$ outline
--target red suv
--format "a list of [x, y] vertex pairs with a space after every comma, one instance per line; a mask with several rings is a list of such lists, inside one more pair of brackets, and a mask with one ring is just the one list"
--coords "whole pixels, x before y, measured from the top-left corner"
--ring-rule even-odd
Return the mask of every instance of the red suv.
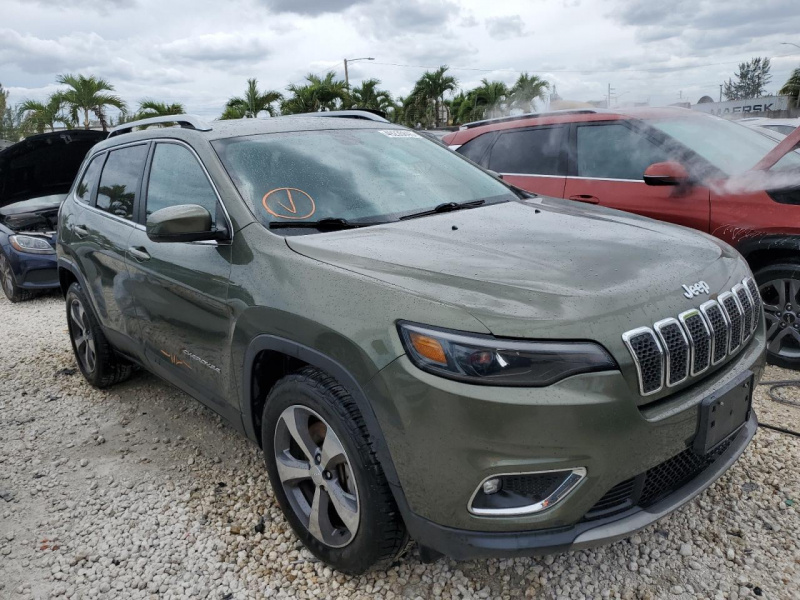
[[650, 108], [620, 111], [574, 110], [502, 118], [468, 124], [443, 138], [443, 142], [476, 163], [499, 174], [506, 181], [527, 191], [623, 210], [697, 229], [725, 240], [746, 257], [756, 277], [764, 301], [768, 330], [768, 350], [771, 363], [800, 369], [800, 150], [800, 128], [782, 140], [723, 119], [685, 109]]

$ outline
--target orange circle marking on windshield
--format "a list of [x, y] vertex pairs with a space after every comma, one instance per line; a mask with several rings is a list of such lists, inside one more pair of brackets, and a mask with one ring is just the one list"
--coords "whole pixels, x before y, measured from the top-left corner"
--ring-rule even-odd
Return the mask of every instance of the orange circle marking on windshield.
[[267, 212], [278, 218], [300, 220], [305, 219], [311, 216], [315, 213], [316, 209], [315, 203], [312, 197], [304, 191], [297, 188], [284, 187], [274, 189], [265, 194], [262, 200], [262, 204]]

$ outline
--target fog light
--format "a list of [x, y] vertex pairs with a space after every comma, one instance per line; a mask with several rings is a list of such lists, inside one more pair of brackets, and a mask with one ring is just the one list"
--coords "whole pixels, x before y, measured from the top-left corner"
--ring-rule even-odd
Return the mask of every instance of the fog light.
[[501, 480], [498, 478], [494, 478], [486, 480], [483, 484], [482, 489], [484, 494], [489, 495], [494, 494], [500, 491], [501, 485]]

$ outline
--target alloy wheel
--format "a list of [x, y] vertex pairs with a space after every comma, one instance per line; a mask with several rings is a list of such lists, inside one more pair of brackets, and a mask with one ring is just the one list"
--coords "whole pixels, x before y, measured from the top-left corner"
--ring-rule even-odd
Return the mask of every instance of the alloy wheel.
[[82, 366], [87, 373], [92, 373], [96, 365], [96, 351], [94, 337], [91, 330], [87, 313], [79, 300], [74, 298], [70, 304], [69, 316], [73, 326], [71, 330], [77, 356]]
[[291, 506], [297, 516], [314, 538], [331, 547], [340, 548], [350, 543], [356, 535], [360, 519], [360, 508], [358, 491], [349, 457], [335, 432], [319, 414], [307, 407], [299, 405], [291, 405], [282, 412], [277, 422], [274, 440], [274, 454], [279, 478]]
[[768, 281], [759, 287], [763, 302], [767, 329], [767, 350], [772, 354], [788, 360], [795, 360], [800, 359], [800, 279], [786, 278]]

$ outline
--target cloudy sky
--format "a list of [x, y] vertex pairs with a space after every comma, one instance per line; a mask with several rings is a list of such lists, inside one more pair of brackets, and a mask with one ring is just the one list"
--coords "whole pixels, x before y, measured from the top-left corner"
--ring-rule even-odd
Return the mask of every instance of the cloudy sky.
[[685, 99], [695, 102], [701, 95], [719, 96], [719, 84], [734, 73], [738, 61], [758, 55], [773, 57], [771, 92], [777, 90], [800, 61], [800, 49], [780, 42], [800, 43], [800, 11], [797, 0], [668, 0], [508, 0], [491, 2], [468, 0], [226, 0], [218, 3], [201, 0], [0, 0], [0, 83], [11, 92], [11, 102], [43, 98], [56, 89], [55, 78], [60, 72], [93, 74], [108, 78], [133, 109], [142, 98], [183, 102], [190, 112], [210, 117], [219, 115], [227, 98], [242, 92], [248, 77], [257, 77], [262, 88], [282, 90], [290, 83], [301, 83], [305, 74], [334, 70], [343, 78], [342, 58], [372, 56], [376, 61], [351, 64], [351, 83], [374, 76], [396, 95], [406, 95], [424, 68], [448, 63], [463, 89], [475, 86], [483, 77], [513, 82], [520, 70], [535, 73], [556, 84], [560, 96], [576, 100], [602, 100], [610, 82], [621, 102], [646, 101], [658, 106]]

